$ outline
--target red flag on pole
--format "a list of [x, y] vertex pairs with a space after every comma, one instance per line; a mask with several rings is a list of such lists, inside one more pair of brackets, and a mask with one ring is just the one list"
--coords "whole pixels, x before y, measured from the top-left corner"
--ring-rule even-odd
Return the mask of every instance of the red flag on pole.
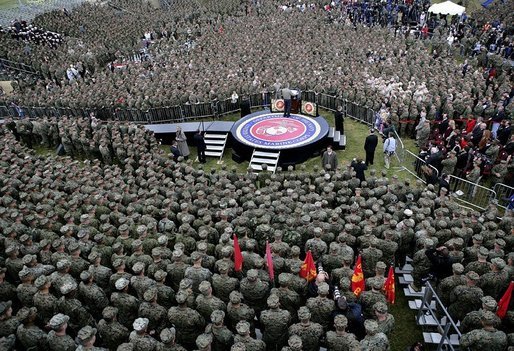
[[239, 245], [237, 236], [234, 234], [233, 238], [234, 252], [234, 267], [235, 271], [239, 272], [242, 270], [243, 258], [240, 247]]
[[312, 255], [311, 251], [309, 250], [306, 255], [305, 259], [301, 267], [301, 269], [299, 273], [300, 277], [304, 278], [308, 281], [311, 281], [316, 278], [317, 274], [316, 268]]
[[508, 288], [505, 293], [500, 300], [498, 304], [498, 307], [497, 314], [500, 319], [502, 319], [505, 317], [509, 307], [511, 298], [512, 297], [512, 293], [514, 289], [514, 282], [512, 281], [511, 281]]
[[389, 303], [394, 304], [395, 302], [395, 279], [393, 266], [390, 266], [387, 279], [386, 280], [383, 288], [386, 298], [386, 299]]
[[357, 297], [363, 292], [365, 288], [365, 284], [364, 277], [362, 267], [362, 260], [361, 255], [359, 255], [354, 269], [354, 273], [353, 273], [351, 286], [352, 290]]
[[266, 260], [268, 268], [269, 275], [272, 282], [274, 281], [274, 270], [273, 261], [271, 253], [271, 249], [268, 241], [266, 241]]

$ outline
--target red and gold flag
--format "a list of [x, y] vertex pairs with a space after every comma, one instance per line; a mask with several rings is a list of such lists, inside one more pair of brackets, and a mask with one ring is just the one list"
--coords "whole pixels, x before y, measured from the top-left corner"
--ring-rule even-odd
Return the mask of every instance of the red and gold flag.
[[497, 314], [500, 319], [502, 319], [505, 317], [509, 307], [512, 294], [514, 287], [514, 282], [512, 281], [511, 281], [508, 288], [505, 293], [500, 300], [498, 304], [498, 307]]
[[351, 286], [352, 290], [357, 297], [365, 290], [365, 284], [363, 272], [362, 267], [362, 260], [361, 255], [359, 255], [354, 269], [354, 273], [353, 273]]
[[386, 280], [384, 284], [383, 290], [386, 297], [386, 299], [389, 303], [394, 304], [395, 302], [395, 281], [394, 270], [393, 266], [390, 266], [387, 279]]
[[234, 267], [235, 271], [239, 272], [242, 270], [243, 258], [240, 247], [238, 241], [238, 239], [236, 235], [233, 236], [234, 254]]
[[304, 278], [308, 281], [311, 281], [316, 278], [317, 274], [316, 268], [312, 255], [311, 251], [309, 250], [306, 255], [305, 259], [301, 267], [301, 269], [299, 273], [300, 277]]

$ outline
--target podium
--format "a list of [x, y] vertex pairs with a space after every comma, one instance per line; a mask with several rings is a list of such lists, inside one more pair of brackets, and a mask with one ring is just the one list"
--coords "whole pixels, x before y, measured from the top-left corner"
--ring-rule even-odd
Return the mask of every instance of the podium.
[[291, 113], [297, 114], [301, 112], [301, 95], [299, 91], [297, 90], [290, 90], [292, 91], [291, 108]]

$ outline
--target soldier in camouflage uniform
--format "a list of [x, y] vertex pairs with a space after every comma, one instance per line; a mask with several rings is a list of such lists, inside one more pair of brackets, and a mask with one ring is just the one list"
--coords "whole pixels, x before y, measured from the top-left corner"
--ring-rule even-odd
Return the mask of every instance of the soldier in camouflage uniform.
[[305, 350], [302, 339], [297, 335], [293, 335], [289, 337], [288, 342], [288, 346], [284, 346], [281, 350], [282, 351], [300, 351]]
[[53, 316], [49, 321], [48, 326], [51, 330], [48, 334], [47, 341], [49, 345], [51, 350], [58, 351], [76, 351], [76, 345], [73, 339], [66, 333], [69, 317], [66, 315], [60, 313]]
[[223, 351], [228, 349], [233, 343], [234, 336], [232, 332], [224, 325], [225, 312], [221, 310], [214, 310], [210, 317], [212, 324], [207, 327], [208, 330], [210, 328], [213, 337], [213, 341], [211, 346], [213, 351]]
[[359, 297], [359, 303], [362, 305], [364, 317], [368, 319], [373, 318], [374, 315], [373, 306], [378, 302], [386, 303], [386, 299], [381, 290], [383, 286], [379, 281], [375, 281], [371, 287], [373, 289], [370, 291], [363, 291]]
[[437, 287], [437, 293], [439, 297], [445, 306], [448, 306], [450, 302], [450, 296], [452, 292], [457, 286], [466, 284], [466, 278], [462, 274], [464, 271], [464, 267], [459, 263], [454, 263], [452, 266], [453, 275], [442, 279]]
[[395, 321], [394, 316], [388, 312], [388, 308], [386, 303], [381, 302], [377, 302], [373, 307], [375, 315], [375, 319], [378, 325], [378, 331], [384, 333], [389, 338], [394, 329]]
[[95, 321], [93, 317], [86, 309], [83, 305], [82, 302], [77, 299], [77, 290], [78, 286], [75, 281], [71, 281], [64, 284], [60, 289], [62, 296], [57, 303], [57, 311], [63, 313], [68, 313], [69, 317], [69, 328], [76, 333], [79, 329], [88, 325], [95, 325]]
[[17, 289], [17, 295], [18, 299], [23, 305], [28, 307], [33, 306], [33, 297], [38, 290], [33, 284], [34, 276], [32, 272], [24, 268], [19, 272], [19, 276], [21, 280], [21, 284], [18, 285]]
[[207, 281], [203, 281], [199, 286], [200, 295], [197, 296], [196, 301], [196, 310], [203, 316], [205, 320], [209, 320], [211, 315], [215, 310], [219, 310], [226, 311], [226, 307], [225, 303], [218, 298], [214, 296], [213, 297], [211, 284]]
[[98, 331], [101, 338], [105, 346], [110, 349], [114, 349], [128, 339], [129, 334], [129, 330], [117, 320], [118, 309], [114, 307], [108, 306], [102, 311], [102, 315], [103, 319], [98, 322]]
[[29, 307], [23, 307], [18, 311], [17, 316], [18, 320], [22, 323], [17, 329], [16, 334], [17, 339], [19, 340], [24, 349], [48, 349], [47, 338], [47, 334], [35, 324], [37, 316], [37, 308], [35, 307], [27, 308]]
[[139, 305], [139, 300], [133, 296], [128, 293], [129, 289], [129, 280], [125, 278], [121, 278], [116, 281], [115, 286], [118, 292], [112, 293], [110, 299], [112, 305], [118, 309], [119, 317], [120, 322], [126, 327], [128, 328], [132, 327], [132, 323], [137, 317]]
[[84, 351], [88, 350], [93, 351], [107, 351], [107, 349], [100, 347], [95, 347], [94, 345], [96, 338], [97, 329], [87, 326], [81, 329], [78, 333], [76, 339], [79, 345], [76, 350], [79, 351]]
[[466, 274], [466, 285], [460, 285], [454, 288], [450, 296], [450, 304], [448, 307], [448, 311], [454, 320], [463, 320], [467, 313], [479, 309], [481, 305], [481, 299], [484, 295], [482, 290], [477, 285], [480, 278], [477, 272], [471, 271]]
[[227, 306], [227, 323], [231, 329], [235, 329], [237, 324], [241, 321], [247, 321], [250, 325], [251, 331], [254, 335], [255, 326], [254, 328], [255, 311], [251, 308], [242, 302], [242, 297], [241, 293], [237, 291], [230, 292], [229, 300], [230, 300]]
[[12, 316], [12, 301], [0, 302], [0, 337], [6, 337], [12, 334], [15, 334], [17, 329], [20, 324], [20, 320], [16, 317]]
[[280, 287], [278, 288], [274, 288], [271, 290], [271, 294], [276, 294], [279, 298], [281, 307], [289, 311], [293, 322], [297, 322], [297, 311], [301, 304], [301, 299], [299, 294], [289, 288], [291, 281], [291, 273], [279, 273], [278, 279]]
[[198, 337], [205, 327], [205, 320], [197, 311], [187, 307], [187, 302], [188, 294], [180, 290], [176, 295], [176, 299], [178, 306], [172, 307], [168, 310], [168, 319], [171, 324], [174, 325], [177, 331], [177, 341], [187, 349], [191, 349], [194, 347], [196, 338]]
[[[482, 303], [482, 308], [477, 311], [473, 311], [467, 314], [465, 318], [461, 322], [460, 330], [464, 333], [466, 333], [472, 330], [478, 329], [482, 328], [481, 318], [485, 311], [489, 311], [496, 314], [497, 307], [497, 303], [495, 299], [490, 296], [485, 296], [481, 299]], [[495, 316], [493, 323], [494, 328], [499, 328], [501, 325], [501, 319], [497, 315], [493, 315]]]
[[129, 340], [134, 346], [134, 351], [157, 351], [158, 341], [151, 336], [147, 331], [148, 326], [149, 322], [147, 318], [137, 318], [133, 323], [133, 327], [134, 331], [130, 333]]
[[308, 239], [305, 245], [305, 252], [306, 252], [310, 250], [312, 254], [314, 260], [316, 261], [322, 257], [322, 255], [326, 254], [327, 252], [327, 244], [321, 239], [322, 233], [322, 229], [323, 228], [317, 227], [313, 229], [314, 238]]
[[215, 295], [220, 298], [223, 302], [228, 303], [229, 301], [229, 296], [231, 292], [239, 290], [239, 280], [235, 278], [228, 275], [230, 266], [225, 262], [221, 261], [217, 266], [218, 268], [219, 274], [214, 274], [212, 278], [212, 287]]
[[185, 351], [187, 350], [180, 345], [175, 342], [176, 336], [176, 329], [173, 327], [170, 328], [165, 328], [160, 334], [160, 338], [161, 342], [158, 346], [158, 350], [161, 351]]
[[388, 351], [390, 350], [388, 337], [383, 333], [379, 331], [378, 325], [376, 321], [371, 319], [369, 319], [364, 322], [366, 333], [366, 335], [363, 340], [360, 341], [361, 351]]
[[509, 285], [508, 274], [504, 269], [506, 265], [505, 261], [501, 258], [497, 257], [491, 260], [491, 271], [481, 276], [478, 286], [481, 288], [485, 295], [489, 295], [496, 299], [500, 299]]
[[298, 309], [298, 317], [301, 323], [294, 324], [289, 327], [289, 336], [297, 335], [302, 339], [303, 350], [308, 351], [318, 351], [320, 347], [320, 342], [324, 334], [321, 324], [310, 322], [311, 314], [308, 308], [303, 306]]
[[365, 282], [367, 290], [371, 289], [372, 284], [376, 281], [380, 281], [383, 285], [384, 284], [386, 279], [385, 276], [385, 272], [387, 267], [385, 263], [381, 261], [380, 261], [376, 263], [375, 268], [375, 276], [367, 278]]
[[206, 281], [211, 281], [212, 273], [207, 269], [202, 266], [202, 255], [198, 252], [194, 252], [190, 255], [193, 263], [193, 266], [186, 268], [184, 275], [184, 277], [192, 280], [193, 284], [193, 290], [196, 294], [200, 293], [198, 289], [201, 282]]
[[266, 344], [266, 350], [279, 350], [287, 343], [287, 329], [291, 321], [291, 314], [286, 310], [280, 309], [280, 301], [277, 295], [271, 295], [267, 300], [268, 310], [261, 311], [260, 320], [263, 330], [263, 340]]
[[460, 340], [460, 346], [464, 348], [469, 347], [470, 350], [475, 351], [482, 350], [501, 351], [507, 348], [507, 335], [502, 331], [497, 330], [494, 326], [495, 320], [495, 313], [485, 310], [481, 318], [483, 328], [473, 330], [465, 334], [463, 334]]
[[144, 301], [140, 304], [138, 312], [138, 317], [146, 318], [150, 321], [148, 326], [149, 330], [153, 330], [157, 333], [159, 333], [166, 327], [167, 321], [167, 309], [162, 306], [158, 303], [158, 291], [155, 286], [148, 289], [143, 295]]
[[328, 298], [329, 291], [329, 287], [327, 283], [323, 282], [318, 285], [318, 297], [308, 298], [306, 305], [311, 313], [313, 322], [318, 323], [323, 326], [324, 330], [327, 330], [329, 326], [331, 313], [335, 308], [335, 302]]
[[343, 315], [337, 315], [334, 319], [334, 323], [335, 331], [327, 331], [326, 337], [327, 351], [347, 351], [358, 350], [360, 346], [359, 343], [354, 334], [346, 332], [346, 329], [348, 325], [348, 319]]
[[481, 247], [477, 250], [476, 255], [476, 260], [469, 263], [465, 266], [465, 268], [464, 272], [474, 271], [475, 272], [480, 275], [483, 275], [491, 271], [490, 264], [487, 260], [487, 259], [489, 252], [485, 247]]
[[109, 300], [104, 290], [94, 283], [92, 274], [88, 271], [83, 271], [80, 275], [80, 279], [83, 281], [79, 283], [78, 292], [78, 297], [85, 305], [94, 316], [101, 314], [104, 308], [109, 305]]
[[264, 341], [255, 339], [250, 336], [250, 324], [246, 321], [239, 321], [236, 326], [236, 330], [238, 334], [234, 338], [234, 343], [242, 343], [245, 347], [245, 351], [262, 351], [266, 350], [266, 345]]
[[266, 299], [268, 295], [269, 289], [268, 283], [264, 282], [258, 278], [258, 270], [252, 269], [247, 272], [247, 277], [242, 279], [240, 285], [240, 291], [245, 300], [250, 307], [253, 308], [257, 316], [259, 316], [261, 311], [265, 308], [266, 304]]

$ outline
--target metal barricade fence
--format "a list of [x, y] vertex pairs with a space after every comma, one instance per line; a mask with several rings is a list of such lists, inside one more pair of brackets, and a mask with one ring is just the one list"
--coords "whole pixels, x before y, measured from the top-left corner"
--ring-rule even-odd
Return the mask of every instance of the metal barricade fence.
[[496, 199], [497, 195], [495, 191], [484, 186], [478, 184], [481, 178], [475, 183], [452, 175], [450, 175], [450, 191], [456, 195], [456, 200], [463, 203], [473, 206], [477, 207], [483, 210], [488, 206], [491, 201]]
[[322, 107], [331, 111], [336, 111], [337, 107], [337, 100], [336, 96], [333, 96], [325, 94], [319, 94], [318, 97], [318, 106]]
[[214, 117], [214, 112], [213, 104], [216, 104], [216, 102], [204, 102], [206, 103], [189, 104], [185, 104], [182, 106], [183, 114], [183, 120], [187, 120], [199, 118], [198, 119], [209, 117]]
[[312, 91], [302, 91], [301, 93], [303, 102], [304, 101], [309, 101], [307, 102], [317, 103], [317, 96], [316, 92]]
[[231, 98], [223, 100], [217, 101], [217, 112], [218, 116], [221, 116], [229, 114], [234, 113], [240, 110], [240, 100], [237, 101], [239, 102], [233, 103]]
[[509, 200], [514, 194], [514, 187], [509, 186], [502, 183], [498, 183], [494, 185], [493, 190], [496, 194], [497, 206], [498, 206], [506, 210], [509, 204]]
[[426, 178], [423, 170], [423, 166], [427, 166], [432, 172], [435, 172], [436, 176], [439, 177], [439, 173], [437, 169], [431, 165], [428, 165], [425, 160], [424, 160], [407, 149], [403, 148], [403, 143], [399, 137], [397, 136], [401, 143], [403, 150], [402, 149], [401, 161], [403, 168], [408, 172], [420, 180], [426, 183]]
[[356, 120], [359, 120], [358, 116], [357, 105], [351, 102], [346, 101], [348, 102], [346, 103], [347, 109], [346, 107], [347, 116], [349, 117]]

